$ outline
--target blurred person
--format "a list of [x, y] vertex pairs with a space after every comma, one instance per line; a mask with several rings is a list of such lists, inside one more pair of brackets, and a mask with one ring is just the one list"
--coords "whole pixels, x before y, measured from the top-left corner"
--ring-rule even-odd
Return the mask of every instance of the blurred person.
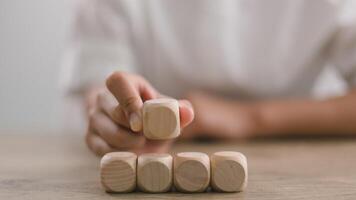
[[[239, 0], [150, 0], [146, 1], [126, 0], [83, 0], [78, 6], [71, 49], [69, 53], [63, 79], [64, 86], [70, 93], [82, 97], [88, 116], [88, 130], [86, 134], [86, 141], [90, 149], [98, 155], [117, 150], [126, 150], [138, 152], [157, 151], [166, 151], [174, 141], [151, 141], [143, 138], [141, 109], [143, 101], [167, 95], [179, 99], [182, 133], [182, 137], [188, 139], [204, 137], [231, 140], [258, 137], [301, 135], [356, 135], [356, 1], [318, 0], [314, 1], [298, 0], [247, 1]], [[313, 90], [318, 78], [327, 66], [344, 81], [347, 87], [343, 94], [322, 99], [315, 97]], [[324, 88], [331, 89], [335, 86], [331, 83], [324, 83]]]

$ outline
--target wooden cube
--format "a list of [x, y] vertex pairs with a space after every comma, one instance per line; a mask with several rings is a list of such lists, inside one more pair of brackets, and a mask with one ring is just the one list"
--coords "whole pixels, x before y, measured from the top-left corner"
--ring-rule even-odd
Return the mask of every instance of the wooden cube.
[[101, 165], [101, 181], [102, 185], [107, 192], [129, 192], [133, 191], [136, 187], [136, 168], [137, 158], [136, 154], [129, 152], [113, 152], [105, 155], [101, 160], [100, 167]]
[[180, 134], [180, 125], [179, 106], [178, 101], [174, 99], [164, 98], [156, 99], [149, 100], [144, 102], [143, 109], [143, 132], [145, 136], [150, 139], [159, 140], [169, 139], [178, 137]]
[[146, 192], [155, 193], [159, 193], [166, 192], [170, 190], [172, 185], [172, 164], [173, 160], [171, 155], [167, 154], [150, 153], [148, 154], [143, 154], [138, 157], [137, 170], [137, 184], [141, 191]]
[[212, 187], [215, 191], [226, 192], [236, 192], [243, 191], [247, 185], [248, 176], [247, 163], [246, 157], [242, 154], [238, 152], [227, 151], [215, 152], [210, 158], [211, 162], [212, 177], [211, 182]]
[[183, 152], [175, 155], [174, 161], [174, 184], [177, 190], [183, 192], [187, 192], [191, 193], [198, 192], [202, 192], [206, 190], [209, 185], [210, 181], [210, 160], [207, 154], [196, 152]]

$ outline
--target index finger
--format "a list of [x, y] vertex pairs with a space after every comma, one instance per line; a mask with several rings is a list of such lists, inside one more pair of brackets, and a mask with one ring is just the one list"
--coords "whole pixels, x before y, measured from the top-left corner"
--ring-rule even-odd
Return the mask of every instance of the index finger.
[[114, 96], [117, 100], [124, 111], [126, 116], [129, 120], [130, 126], [133, 131], [137, 132], [142, 130], [142, 117], [141, 110], [143, 103], [142, 99], [148, 99], [155, 98], [157, 94], [153, 88], [141, 77], [126, 73], [122, 72], [115, 72], [107, 78], [106, 84], [108, 89]]

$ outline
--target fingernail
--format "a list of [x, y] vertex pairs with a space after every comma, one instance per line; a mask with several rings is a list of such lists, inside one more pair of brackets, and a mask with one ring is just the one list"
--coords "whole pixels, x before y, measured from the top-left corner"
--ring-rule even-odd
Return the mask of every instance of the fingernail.
[[132, 130], [132, 131], [137, 132], [141, 130], [142, 128], [142, 121], [140, 117], [137, 113], [131, 113], [130, 116], [130, 126]]

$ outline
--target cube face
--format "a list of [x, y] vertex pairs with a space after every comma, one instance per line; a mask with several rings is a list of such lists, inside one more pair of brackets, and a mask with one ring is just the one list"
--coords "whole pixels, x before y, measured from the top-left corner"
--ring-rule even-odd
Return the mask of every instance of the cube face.
[[207, 166], [197, 160], [187, 160], [177, 165], [179, 166], [174, 168], [174, 181], [175, 185], [178, 190], [178, 191], [187, 192], [202, 192], [206, 190], [209, 184], [210, 180], [210, 166], [207, 167]]
[[213, 174], [214, 184], [215, 188], [219, 191], [231, 192], [240, 191], [243, 189], [244, 182], [246, 174], [245, 175], [244, 170], [242, 166], [238, 162], [230, 160], [225, 160], [227, 161], [219, 161], [214, 168]]
[[180, 126], [179, 109], [179, 105], [177, 100], [171, 99], [154, 99], [145, 102], [143, 108], [143, 131], [145, 136], [150, 139], [161, 140], [165, 139], [169, 139], [177, 137], [180, 135]]
[[140, 189], [145, 192], [157, 193], [166, 192], [170, 190], [172, 185], [172, 165], [173, 161], [172, 157], [168, 154], [143, 154], [138, 158], [137, 179], [137, 184]]
[[151, 162], [141, 167], [138, 175], [139, 179], [138, 181], [141, 189], [145, 192], [165, 192], [169, 190], [171, 186], [171, 174], [170, 169], [166, 167], [163, 163], [157, 162]]
[[209, 185], [210, 181], [210, 160], [208, 155], [204, 153], [196, 152], [182, 152], [176, 154], [174, 161], [174, 183], [178, 191], [191, 193], [198, 192], [202, 192], [206, 190]]
[[170, 108], [163, 106], [159, 106], [161, 107], [154, 107], [148, 108], [145, 116], [146, 120], [146, 122], [145, 126], [147, 127], [147, 131], [151, 137], [158, 138], [167, 138], [168, 134], [171, 137], [176, 131], [178, 126], [175, 114]]
[[129, 192], [133, 191], [136, 187], [136, 162], [137, 158], [136, 154], [128, 152], [116, 152], [110, 153], [105, 155], [101, 160], [101, 182], [103, 186], [107, 192]]
[[211, 157], [211, 162], [212, 178], [211, 184], [214, 190], [224, 192], [237, 192], [242, 191], [246, 188], [248, 175], [247, 168], [247, 164], [246, 157], [242, 154], [238, 152], [222, 151], [224, 152], [218, 152], [214, 153]]

